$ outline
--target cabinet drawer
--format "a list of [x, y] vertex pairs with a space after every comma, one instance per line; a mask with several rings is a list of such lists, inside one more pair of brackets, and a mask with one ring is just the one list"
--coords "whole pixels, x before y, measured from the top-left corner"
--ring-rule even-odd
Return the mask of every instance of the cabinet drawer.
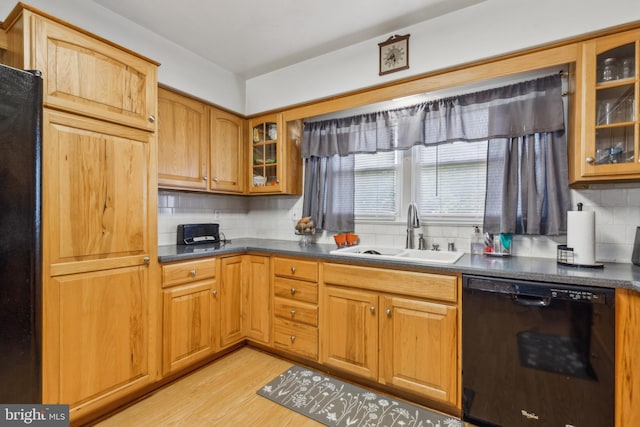
[[310, 281], [317, 282], [318, 278], [318, 263], [314, 261], [309, 261], [285, 258], [276, 258], [274, 260], [274, 274], [277, 276], [286, 277]]
[[202, 260], [183, 262], [175, 264], [163, 265], [162, 270], [162, 286], [165, 287], [171, 286], [182, 283], [215, 277], [216, 273], [216, 264], [215, 259], [205, 259], [207, 260]]
[[318, 326], [318, 309], [317, 305], [308, 304], [306, 303], [283, 298], [276, 298], [274, 300], [274, 312], [276, 316], [292, 321], [304, 323], [313, 326]]
[[318, 352], [318, 329], [314, 327], [299, 323], [276, 319], [274, 326], [274, 347], [280, 349], [286, 350], [307, 357], [317, 360]]
[[323, 279], [324, 283], [392, 293], [451, 302], [457, 302], [457, 292], [458, 276], [451, 275], [404, 271], [339, 264], [325, 263], [323, 267]]
[[274, 280], [274, 296], [317, 304], [318, 300], [318, 289], [317, 284], [308, 282], [277, 277]]

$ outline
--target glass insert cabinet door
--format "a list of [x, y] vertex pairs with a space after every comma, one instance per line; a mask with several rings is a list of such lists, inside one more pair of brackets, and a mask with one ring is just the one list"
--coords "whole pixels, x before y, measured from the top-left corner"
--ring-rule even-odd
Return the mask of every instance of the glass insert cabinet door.
[[590, 47], [587, 43], [586, 53], [591, 58], [585, 58], [586, 76], [585, 89], [588, 93], [585, 114], [585, 168], [586, 174], [615, 176], [640, 173], [640, 165], [638, 156], [639, 144], [639, 134], [638, 103], [639, 91], [638, 62], [640, 46], [640, 31], [633, 31], [593, 41]]
[[280, 153], [281, 135], [281, 123], [277, 116], [252, 121], [250, 130], [251, 150], [252, 155], [251, 160], [251, 168], [250, 187], [252, 192], [273, 192], [279, 189], [281, 178], [280, 174], [282, 161]]

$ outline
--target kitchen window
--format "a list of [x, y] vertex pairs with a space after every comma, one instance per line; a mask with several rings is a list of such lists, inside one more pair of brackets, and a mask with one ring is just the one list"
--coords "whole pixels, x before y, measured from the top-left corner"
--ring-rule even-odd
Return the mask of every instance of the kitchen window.
[[471, 222], [475, 224], [482, 220], [484, 209], [487, 141], [478, 142], [456, 142], [427, 147], [418, 145], [409, 150], [355, 155], [355, 212], [357, 220], [403, 220], [403, 207], [414, 201], [418, 203], [421, 219], [426, 222], [449, 223]]

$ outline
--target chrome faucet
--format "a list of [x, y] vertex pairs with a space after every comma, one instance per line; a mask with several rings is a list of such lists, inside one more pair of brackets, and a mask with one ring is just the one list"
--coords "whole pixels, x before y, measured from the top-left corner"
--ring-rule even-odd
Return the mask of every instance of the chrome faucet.
[[407, 227], [406, 248], [411, 249], [415, 248], [415, 242], [414, 229], [421, 227], [420, 222], [417, 205], [413, 202], [409, 204], [407, 216]]

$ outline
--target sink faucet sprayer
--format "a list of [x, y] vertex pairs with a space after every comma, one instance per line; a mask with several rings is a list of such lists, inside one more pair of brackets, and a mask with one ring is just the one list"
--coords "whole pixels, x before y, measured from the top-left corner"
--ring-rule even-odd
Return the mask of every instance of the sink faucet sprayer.
[[415, 249], [415, 244], [414, 229], [421, 227], [420, 222], [417, 205], [413, 202], [409, 204], [407, 216], [407, 226], [406, 249]]

